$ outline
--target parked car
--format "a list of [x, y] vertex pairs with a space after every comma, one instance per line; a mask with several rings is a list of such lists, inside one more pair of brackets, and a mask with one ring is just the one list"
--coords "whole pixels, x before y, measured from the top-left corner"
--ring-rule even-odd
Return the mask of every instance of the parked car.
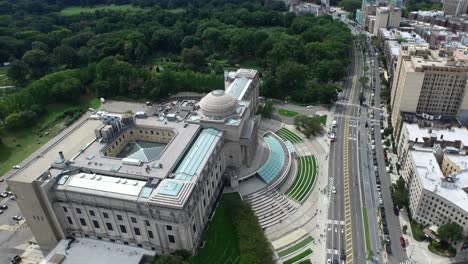
[[2, 210], [0, 210], [0, 214], [1, 214], [5, 211]]
[[389, 240], [386, 244], [386, 251], [388, 254], [392, 254], [390, 243], [390, 242]]
[[12, 195], [11, 197], [10, 195], [10, 200], [16, 200], [16, 197]]
[[8, 197], [8, 192], [4, 192], [0, 194], [1, 197], [4, 198]]
[[394, 212], [394, 214], [398, 216], [399, 215], [399, 211], [398, 207], [394, 206], [393, 208]]
[[404, 249], [406, 247], [406, 243], [404, 238], [401, 236], [400, 239], [400, 244]]
[[8, 206], [4, 204], [5, 205], [1, 205], [0, 208], [0, 209], [4, 210], [8, 209]]
[[13, 216], [12, 219], [18, 221], [22, 220], [24, 218], [21, 216]]
[[21, 257], [19, 255], [15, 255], [10, 261], [11, 264], [16, 264], [21, 262]]

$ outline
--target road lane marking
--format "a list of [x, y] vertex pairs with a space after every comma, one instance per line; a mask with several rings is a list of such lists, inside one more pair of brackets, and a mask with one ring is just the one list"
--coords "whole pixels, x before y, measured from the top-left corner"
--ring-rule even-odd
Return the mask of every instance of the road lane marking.
[[348, 150], [349, 140], [347, 140], [349, 136], [349, 124], [350, 120], [346, 118], [344, 126], [344, 139], [345, 137], [343, 148], [343, 163], [344, 193], [344, 198], [345, 202], [344, 206], [345, 212], [345, 229], [346, 251], [346, 263], [348, 264], [353, 263], [353, 255], [352, 234], [352, 227], [351, 223], [352, 223], [350, 195], [349, 176], [349, 170], [348, 166], [349, 154]]

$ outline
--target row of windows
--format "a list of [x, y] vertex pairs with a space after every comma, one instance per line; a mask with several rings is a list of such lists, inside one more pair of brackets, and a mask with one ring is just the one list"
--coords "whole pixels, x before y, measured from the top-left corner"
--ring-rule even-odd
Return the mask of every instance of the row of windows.
[[[141, 236], [141, 233], [139, 228], [134, 226], [133, 230], [135, 235], [137, 236]], [[113, 231], [114, 229], [112, 223], [111, 223], [106, 222], [106, 227], [108, 231]], [[98, 221], [94, 220], [92, 220], [92, 221], [94, 228], [100, 229], [101, 228]], [[127, 232], [126, 226], [122, 225], [119, 225], [120, 230], [121, 232], [126, 234]], [[87, 226], [86, 220], [83, 218], [79, 218], [81, 226]], [[152, 231], [151, 230], [147, 230], [148, 237], [151, 239], [154, 239], [154, 235]], [[175, 243], [175, 239], [173, 235], [168, 235], [168, 238], [171, 243]], [[70, 225], [73, 225], [73, 221], [71, 217], [67, 217], [67, 219]], [[172, 226], [167, 225], [169, 226], [166, 226], [167, 230], [172, 230]], [[194, 232], [196, 232], [196, 228], [194, 224], [193, 228]]]
[[[134, 217], [130, 217], [131, 222], [136, 224], [137, 223], [138, 223], [137, 219]], [[117, 214], [116, 216], [118, 221], [123, 221], [123, 216]], [[173, 230], [172, 226], [168, 225], [166, 225], [166, 230], [170, 231]], [[109, 214], [105, 212], [103, 212], [103, 217], [107, 219], [109, 218]], [[75, 208], [75, 209], [78, 214], [82, 214], [82, 210], [79, 208]], [[90, 210], [88, 211], [91, 216], [95, 216], [95, 214], [94, 210]], [[148, 220], [144, 220], [146, 226], [151, 226], [150, 222]], [[68, 212], [68, 208], [67, 207], [63, 207], [64, 212]], [[71, 222], [71, 218], [69, 216], [69, 222]]]

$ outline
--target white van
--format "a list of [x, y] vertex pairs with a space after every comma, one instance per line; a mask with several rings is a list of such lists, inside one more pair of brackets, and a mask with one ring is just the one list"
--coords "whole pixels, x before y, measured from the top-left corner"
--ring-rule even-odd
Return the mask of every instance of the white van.
[[332, 127], [336, 127], [337, 126], [337, 122], [338, 121], [334, 120], [332, 122]]

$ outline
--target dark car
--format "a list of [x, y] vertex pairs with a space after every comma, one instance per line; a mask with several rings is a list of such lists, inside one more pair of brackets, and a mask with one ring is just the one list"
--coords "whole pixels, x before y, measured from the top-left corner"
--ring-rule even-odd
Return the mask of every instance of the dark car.
[[386, 247], [386, 251], [388, 254], [392, 254], [390, 243], [390, 241], [387, 241]]
[[10, 261], [11, 264], [16, 264], [21, 262], [21, 257], [19, 255], [15, 255]]
[[344, 250], [342, 248], [341, 253], [341, 258], [342, 260], [346, 260], [346, 255]]
[[389, 235], [389, 231], [387, 227], [385, 226], [384, 225], [383, 230], [385, 235]]
[[5, 205], [1, 205], [0, 208], [0, 209], [4, 210], [8, 209], [8, 206], [4, 204]]
[[394, 212], [394, 214], [398, 216], [399, 215], [399, 211], [398, 207], [394, 206], [393, 208]]

